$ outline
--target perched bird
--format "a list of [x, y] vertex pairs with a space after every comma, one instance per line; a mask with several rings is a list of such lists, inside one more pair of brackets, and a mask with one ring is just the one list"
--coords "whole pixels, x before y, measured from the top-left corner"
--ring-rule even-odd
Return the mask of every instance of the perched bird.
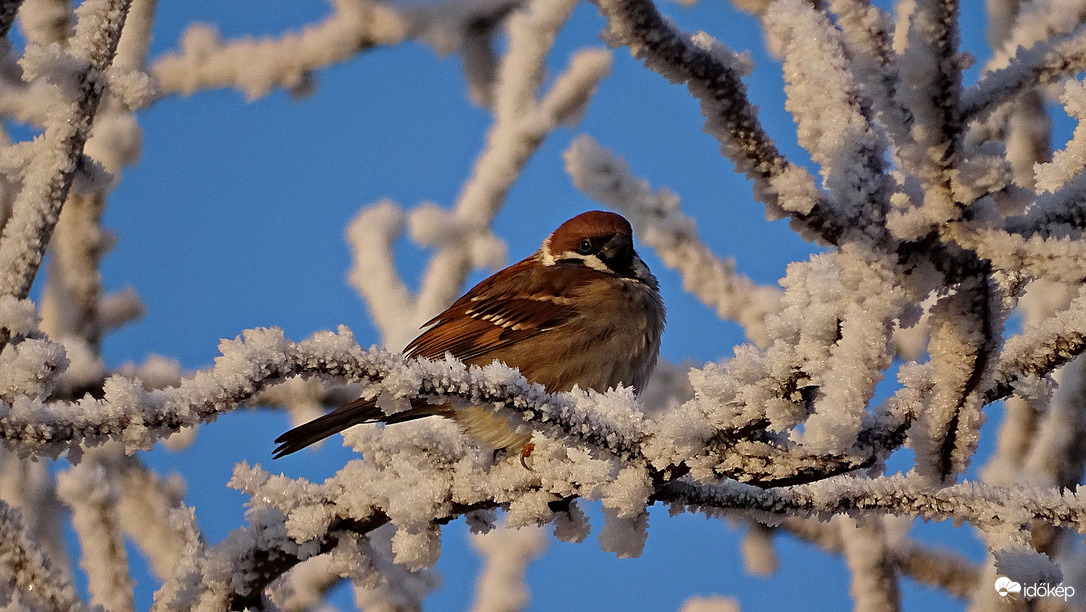
[[[610, 212], [590, 211], [569, 219], [545, 239], [536, 253], [480, 282], [448, 308], [423, 326], [429, 328], [406, 347], [405, 356], [443, 359], [447, 351], [466, 364], [487, 365], [496, 360], [519, 369], [528, 381], [542, 384], [548, 392], [568, 391], [575, 386], [603, 391], [623, 383], [641, 391], [656, 364], [666, 313], [655, 278], [633, 248], [632, 229], [626, 218]], [[431, 405], [422, 399], [414, 400], [409, 410], [386, 416], [372, 399], [360, 399], [287, 432], [276, 439], [275, 458], [287, 455], [357, 424], [377, 422], [392, 424], [437, 414], [458, 421], [479, 445], [496, 450], [530, 452], [531, 435], [514, 433], [506, 419], [482, 407], [455, 410], [449, 404]]]

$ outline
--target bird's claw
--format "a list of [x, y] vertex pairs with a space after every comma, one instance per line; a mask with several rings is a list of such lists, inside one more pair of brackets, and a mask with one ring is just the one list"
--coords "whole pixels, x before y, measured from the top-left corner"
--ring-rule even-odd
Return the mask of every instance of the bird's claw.
[[534, 449], [535, 447], [534, 443], [529, 443], [524, 446], [521, 451], [520, 463], [526, 470], [532, 471], [532, 468], [527, 464], [526, 460]]

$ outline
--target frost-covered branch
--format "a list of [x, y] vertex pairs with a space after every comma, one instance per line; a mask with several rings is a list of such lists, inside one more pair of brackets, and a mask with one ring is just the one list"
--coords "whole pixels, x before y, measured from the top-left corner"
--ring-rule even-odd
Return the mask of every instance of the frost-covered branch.
[[968, 482], [933, 490], [923, 479], [897, 475], [874, 478], [841, 477], [816, 483], [785, 488], [763, 489], [737, 483], [702, 485], [678, 480], [664, 485], [656, 498], [689, 511], [722, 517], [722, 511], [739, 509], [760, 513], [764, 516], [801, 516], [826, 518], [846, 511], [865, 510], [887, 515], [915, 516], [929, 521], [962, 520], [981, 526], [1036, 520], [1067, 527], [1086, 534], [1086, 506], [1074, 491], [1063, 493], [1026, 487], [1003, 488]]
[[[762, 19], [772, 45], [779, 50], [784, 59], [782, 68], [786, 78], [787, 108], [796, 121], [799, 144], [809, 152], [821, 171], [824, 189], [829, 193], [825, 203], [832, 211], [832, 215], [851, 230], [866, 233], [876, 243], [887, 242], [885, 217], [889, 207], [889, 177], [885, 175], [883, 158], [888, 145], [873, 122], [872, 101], [864, 95], [843, 36], [826, 15], [802, 0], [778, 0]], [[822, 99], [826, 104], [818, 106], [808, 104], [809, 99]], [[810, 57], [820, 57], [819, 63], [810, 62]]]
[[332, 12], [324, 21], [281, 36], [257, 39], [245, 38], [223, 42], [213, 27], [201, 25], [192, 26], [185, 34], [180, 51], [163, 56], [155, 61], [152, 70], [163, 96], [174, 93], [190, 94], [210, 88], [235, 87], [251, 99], [261, 97], [279, 86], [302, 93], [310, 86], [313, 72], [353, 58], [360, 52], [373, 47], [395, 45], [412, 38], [425, 39], [443, 53], [456, 49], [471, 28], [477, 28], [480, 23], [499, 19], [518, 4], [518, 0], [494, 0], [488, 1], [454, 0], [429, 6], [398, 6], [374, 0], [335, 0]]
[[770, 215], [791, 217], [805, 232], [832, 244], [847, 230], [845, 220], [835, 217], [811, 177], [805, 170], [786, 159], [760, 124], [755, 108], [748, 100], [742, 78], [751, 70], [747, 61], [724, 48], [722, 44], [703, 33], [692, 36], [678, 30], [661, 15], [650, 0], [601, 0], [598, 4], [608, 23], [608, 41], [615, 46], [627, 46], [634, 56], [645, 61], [647, 66], [673, 82], [686, 84], [692, 95], [701, 102], [707, 131], [721, 142], [723, 154], [734, 162], [739, 170], [755, 181], [755, 196], [766, 204]]
[[91, 460], [83, 462], [58, 476], [57, 490], [60, 497], [72, 510], [72, 521], [80, 542], [82, 551], [82, 566], [88, 577], [88, 585], [92, 603], [110, 610], [131, 611], [135, 609], [132, 579], [127, 570], [128, 560], [117, 507], [119, 482], [111, 477], [110, 470], [99, 461]]
[[[293, 376], [331, 376], [375, 384], [374, 393], [392, 393], [395, 399], [428, 396], [455, 398], [474, 405], [492, 405], [537, 428], [564, 437], [572, 436], [618, 457], [641, 457], [646, 451], [659, 472], [705, 452], [706, 448], [674, 446], [669, 427], [684, 428], [682, 413], [664, 417], [658, 429], [635, 411], [630, 389], [604, 394], [588, 392], [550, 396], [501, 364], [466, 370], [457, 362], [414, 362], [380, 350], [362, 351], [344, 328], [339, 335], [325, 333], [298, 343], [289, 342], [279, 330], [248, 330], [240, 340], [222, 342], [216, 366], [170, 388], [147, 390], [137, 381], [115, 376], [105, 381], [103, 399], [87, 397], [73, 402], [18, 398], [0, 418], [0, 436], [24, 452], [79, 455], [77, 445], [90, 446], [109, 440], [122, 441], [129, 452], [148, 447], [182, 429], [213, 419], [254, 397], [263, 388]], [[873, 420], [857, 432], [859, 447], [841, 456], [812, 454], [780, 440], [763, 437], [767, 421], [746, 429], [721, 429], [715, 434], [721, 446], [707, 457], [718, 472], [766, 486], [807, 481], [871, 465], [881, 451], [900, 445], [909, 417], [889, 413], [882, 419]], [[659, 438], [648, 452], [642, 445], [653, 430]]]
[[123, 461], [119, 467], [116, 479], [120, 482], [118, 513], [121, 527], [146, 557], [153, 572], [161, 578], [167, 577], [186, 557], [189, 551], [200, 545], [200, 532], [194, 521], [191, 510], [183, 502], [184, 484], [177, 475], [161, 477], [137, 461]]
[[[239, 467], [233, 483], [255, 499], [249, 515], [250, 526], [213, 548], [203, 550], [197, 563], [172, 578], [163, 589], [162, 605], [188, 608], [184, 601], [218, 597], [222, 605], [259, 602], [263, 588], [300, 561], [329, 552], [335, 553], [346, 542], [355, 551], [365, 535], [390, 522], [398, 527], [392, 543], [398, 563], [424, 568], [435, 562], [439, 543], [434, 530], [455, 517], [508, 503], [510, 521], [546, 522], [561, 519], [569, 493], [603, 497], [604, 508], [613, 507], [609, 521], [635, 516], [653, 501], [665, 502], [675, 511], [699, 512], [722, 517], [738, 511], [768, 522], [794, 516], [825, 517], [846, 512], [863, 511], [936, 520], [964, 520], [979, 526], [1001, 525], [1005, 521], [1040, 520], [1086, 532], [1086, 509], [1074, 494], [1028, 488], [999, 488], [970, 483], [934, 490], [921, 479], [898, 476], [871, 479], [844, 477], [788, 488], [760, 489], [732, 482], [707, 485], [684, 479], [652, 485], [626, 476], [627, 470], [602, 469], [608, 462], [544, 443], [530, 473], [513, 460], [494, 463], [487, 455], [445, 436], [454, 431], [443, 426], [409, 434], [391, 429], [355, 437], [369, 448], [367, 459], [349, 463], [340, 473], [319, 485], [268, 474], [257, 468]], [[228, 583], [222, 567], [244, 568], [248, 584]], [[371, 561], [354, 564], [360, 576], [373, 569]], [[392, 461], [406, 452], [414, 459], [410, 462]], [[369, 485], [361, 491], [354, 484], [362, 477]], [[184, 590], [184, 584], [204, 586]]]
[[[201, 546], [191, 551], [190, 562], [176, 566], [174, 574], [156, 594], [156, 610], [192, 609], [203, 605], [219, 609], [241, 609], [263, 606], [265, 588], [302, 561], [330, 553], [333, 564], [365, 584], [374, 584], [380, 575], [381, 562], [370, 540], [373, 533], [391, 520], [381, 508], [361, 508], [349, 515], [336, 515], [330, 499], [299, 508], [289, 499], [303, 492], [315, 502], [321, 486], [297, 483], [281, 476], [277, 477], [243, 464], [236, 469], [232, 485], [247, 492], [263, 490], [273, 494], [251, 508], [247, 514], [249, 525], [232, 533], [230, 537], [213, 547]], [[432, 517], [435, 525], [445, 524], [458, 516], [494, 506], [485, 503], [474, 508], [452, 503], [444, 515]], [[298, 542], [299, 529], [313, 534]], [[293, 508], [298, 512], [292, 521], [284, 512]], [[245, 575], [244, 580], [236, 580], [236, 575]]]
[[43, 48], [24, 65], [29, 76], [57, 71], [55, 85], [63, 94], [63, 103], [51, 112], [43, 139], [34, 143], [36, 153], [23, 172], [23, 186], [14, 203], [12, 216], [4, 226], [0, 241], [0, 294], [26, 298], [70, 189], [104, 89], [105, 72], [112, 63], [131, 0], [93, 0], [80, 4], [75, 34], [69, 52], [53, 49], [52, 54]]
[[90, 609], [80, 601], [74, 586], [69, 578], [51, 568], [50, 564], [42, 554], [40, 547], [23, 529], [21, 513], [5, 504], [0, 504], [0, 564], [0, 573], [4, 576], [7, 589], [0, 590], [0, 601], [15, 608], [32, 609], [77, 610]]
[[524, 580], [528, 564], [546, 549], [545, 533], [537, 527], [526, 527], [514, 529], [500, 527], [485, 534], [474, 536], [471, 544], [485, 558], [485, 566], [478, 579], [475, 599], [472, 608], [473, 612], [503, 612], [523, 609], [531, 598]]
[[963, 283], [954, 294], [943, 299], [932, 309], [934, 328], [928, 350], [932, 356], [933, 394], [926, 411], [922, 412], [912, 439], [917, 455], [917, 471], [929, 479], [943, 480], [961, 473], [974, 453], [982, 422], [983, 393], [992, 374], [1002, 329], [1002, 321], [994, 313], [998, 312], [998, 296], [986, 282], [979, 279], [970, 283]]
[[[410, 290], [400, 276], [392, 257], [396, 241], [403, 233], [407, 220], [407, 213], [393, 202], [386, 200], [366, 207], [353, 218], [347, 228], [347, 241], [352, 247], [353, 260], [348, 276], [348, 280], [368, 306], [372, 320], [385, 339], [387, 345], [398, 346], [405, 342], [393, 343], [409, 334], [403, 319], [404, 309], [413, 307], [414, 299]], [[412, 319], [418, 318], [412, 312]]]
[[1086, 249], [1082, 243], [1053, 236], [1035, 234], [1027, 238], [1021, 235], [987, 227], [980, 227], [967, 224], [958, 224], [947, 232], [958, 245], [973, 250], [996, 270], [1010, 277], [1021, 275], [1056, 282], [1074, 282], [1086, 277]]
[[66, 0], [24, 0], [19, 17], [20, 24], [29, 41], [42, 45], [65, 41], [70, 36], [75, 17], [72, 8], [72, 4]]
[[104, 194], [97, 193], [88, 196], [73, 194], [62, 212], [55, 229], [50, 270], [50, 280], [43, 298], [43, 325], [54, 338], [73, 336], [83, 339], [91, 348], [99, 345], [102, 333], [99, 311], [101, 288], [98, 268], [99, 256], [103, 251], [103, 236], [99, 224], [104, 205]]
[[959, 112], [964, 123], [982, 117], [999, 104], [1031, 87], [1048, 84], [1058, 79], [1086, 71], [1086, 26], [1080, 26], [1069, 34], [1044, 41], [1029, 49], [1020, 49], [1017, 55], [1011, 59], [1008, 66], [991, 72], [965, 92], [959, 104]]
[[961, 64], [959, 56], [958, 7], [956, 0], [917, 0], [908, 16], [907, 45], [899, 58], [898, 69], [901, 81], [895, 92], [897, 100], [912, 118], [909, 129], [910, 146], [899, 147], [902, 168], [918, 181], [923, 192], [920, 201], [900, 212], [900, 217], [892, 220], [890, 227], [896, 237], [915, 240], [935, 230], [939, 225], [959, 218], [964, 199], [959, 191], [954, 170], [960, 163], [962, 123], [958, 107], [961, 90]]
[[1033, 396], [1037, 386], [1045, 376], [1086, 350], [1086, 329], [1082, 329], [1083, 311], [1086, 306], [1086, 295], [1079, 294], [1067, 308], [1058, 312], [1040, 324], [1025, 331], [1021, 334], [1008, 339], [997, 366], [992, 385], [985, 392], [985, 399], [989, 402], [1009, 396], [1017, 387], [1025, 397]]
[[[170, 388], [146, 390], [139, 381], [114, 376], [105, 381], [103, 399], [87, 397], [73, 402], [47, 402], [20, 395], [0, 417], [0, 437], [25, 452], [78, 455], [80, 445], [96, 445], [108, 440], [122, 441], [129, 452], [146, 448], [181, 429], [211, 420], [248, 400], [265, 387], [293, 376], [331, 376], [382, 384], [393, 390], [397, 398], [430, 395], [457, 397], [466, 402], [483, 405], [499, 404], [508, 406], [522, 418], [575, 435], [620, 455], [639, 453], [640, 419], [630, 412], [592, 415], [576, 408], [595, 404], [595, 392], [551, 397], [541, 387], [530, 385], [514, 370], [500, 364], [465, 371], [459, 362], [420, 362], [411, 366], [402, 356], [381, 350], [361, 351], [346, 327], [337, 334], [323, 333], [300, 343], [289, 342], [278, 329], [248, 330], [238, 340], [222, 342], [216, 366]], [[632, 391], [617, 392], [617, 405], [632, 405]]]
[[898, 580], [895, 555], [883, 521], [874, 518], [861, 523], [847, 516], [836, 516], [833, 523], [842, 533], [843, 550], [845, 559], [849, 567], [852, 581], [850, 591], [858, 609], [894, 611], [901, 609], [901, 598]]
[[890, 16], [867, 0], [830, 0], [827, 5], [834, 14], [844, 42], [853, 58], [851, 70], [872, 106], [879, 120], [890, 136], [891, 144], [907, 141], [907, 113], [896, 99], [895, 92], [898, 86], [897, 57], [893, 47], [892, 35], [893, 25]]

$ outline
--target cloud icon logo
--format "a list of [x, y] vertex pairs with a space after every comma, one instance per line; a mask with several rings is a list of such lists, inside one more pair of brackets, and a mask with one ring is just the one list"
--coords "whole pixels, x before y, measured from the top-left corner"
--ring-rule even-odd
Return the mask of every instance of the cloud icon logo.
[[995, 582], [995, 588], [1000, 597], [1006, 597], [1013, 594], [1021, 592], [1022, 588], [1021, 584], [1001, 575]]

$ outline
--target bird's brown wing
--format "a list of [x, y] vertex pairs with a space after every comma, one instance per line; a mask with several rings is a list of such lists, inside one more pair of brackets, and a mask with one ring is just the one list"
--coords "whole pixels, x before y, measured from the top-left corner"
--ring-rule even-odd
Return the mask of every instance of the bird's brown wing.
[[410, 343], [405, 350], [407, 357], [443, 358], [446, 352], [467, 363], [486, 364], [501, 349], [558, 326], [576, 313], [568, 292], [576, 288], [571, 284], [576, 275], [564, 274], [566, 266], [562, 264], [549, 266], [534, 274], [524, 274], [523, 269], [531, 264], [528, 258], [482, 281], [446, 310], [424, 325], [431, 327]]

